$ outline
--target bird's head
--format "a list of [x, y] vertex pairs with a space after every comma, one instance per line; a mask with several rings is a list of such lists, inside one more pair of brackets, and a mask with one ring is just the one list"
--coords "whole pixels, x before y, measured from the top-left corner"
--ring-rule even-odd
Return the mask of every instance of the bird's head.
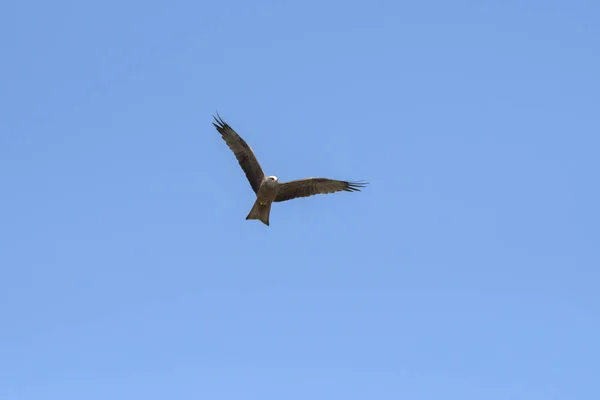
[[268, 176], [268, 180], [270, 180], [276, 182], [278, 181], [278, 178], [275, 176]]

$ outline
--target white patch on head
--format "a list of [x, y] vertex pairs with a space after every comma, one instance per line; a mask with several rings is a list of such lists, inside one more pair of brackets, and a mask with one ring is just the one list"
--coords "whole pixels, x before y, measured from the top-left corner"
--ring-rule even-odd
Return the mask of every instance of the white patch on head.
[[276, 181], [278, 181], [278, 178], [275, 176], [269, 176], [268, 179]]

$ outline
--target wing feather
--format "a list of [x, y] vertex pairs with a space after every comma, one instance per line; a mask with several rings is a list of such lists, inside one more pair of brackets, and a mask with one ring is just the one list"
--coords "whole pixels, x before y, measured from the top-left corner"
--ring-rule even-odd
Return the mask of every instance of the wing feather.
[[250, 146], [246, 143], [244, 139], [239, 136], [236, 131], [231, 128], [218, 114], [212, 117], [217, 121], [213, 124], [237, 159], [239, 164], [243, 170], [251, 186], [256, 194], [265, 175]]
[[279, 186], [277, 195], [274, 201], [278, 202], [290, 200], [295, 198], [306, 197], [321, 194], [329, 194], [342, 191], [352, 192], [359, 191], [368, 184], [364, 182], [352, 182], [328, 179], [326, 178], [307, 178], [283, 183]]

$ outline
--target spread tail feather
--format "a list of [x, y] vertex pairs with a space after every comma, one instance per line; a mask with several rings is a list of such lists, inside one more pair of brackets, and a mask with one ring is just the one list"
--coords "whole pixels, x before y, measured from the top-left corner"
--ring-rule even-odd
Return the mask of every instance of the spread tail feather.
[[265, 224], [265, 225], [269, 226], [269, 219], [271, 207], [272, 203], [269, 203], [263, 206], [259, 203], [258, 199], [254, 204], [250, 212], [246, 218], [246, 220], [254, 219], [259, 220]]

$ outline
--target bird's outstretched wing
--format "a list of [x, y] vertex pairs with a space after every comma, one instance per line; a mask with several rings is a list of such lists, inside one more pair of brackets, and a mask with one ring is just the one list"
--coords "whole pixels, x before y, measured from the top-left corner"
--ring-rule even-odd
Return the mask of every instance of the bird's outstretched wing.
[[255, 193], [257, 192], [262, 181], [265, 177], [264, 173], [251, 148], [218, 114], [212, 117], [217, 121], [213, 124], [235, 156], [244, 172], [251, 186]]
[[360, 182], [352, 182], [335, 180], [324, 178], [307, 178], [283, 183], [279, 186], [277, 195], [274, 201], [279, 202], [293, 199], [295, 198], [306, 197], [318, 194], [329, 194], [341, 191], [346, 191], [350, 192], [359, 191], [368, 183]]

